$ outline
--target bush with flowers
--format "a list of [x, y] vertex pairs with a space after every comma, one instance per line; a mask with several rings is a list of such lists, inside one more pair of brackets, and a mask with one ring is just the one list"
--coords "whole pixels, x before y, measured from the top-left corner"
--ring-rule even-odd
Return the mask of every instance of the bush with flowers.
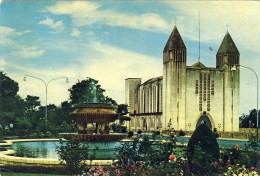
[[258, 176], [259, 174], [259, 170], [258, 170], [254, 167], [250, 168], [246, 168], [244, 165], [242, 166], [238, 164], [231, 166], [228, 167], [227, 171], [225, 171], [223, 175], [228, 176]]
[[237, 165], [247, 168], [255, 167], [260, 157], [259, 151], [260, 151], [259, 145], [256, 141], [255, 137], [253, 135], [245, 145], [245, 149], [240, 149], [239, 145], [236, 145], [229, 149], [222, 149], [222, 155], [221, 159], [223, 166], [229, 167], [230, 166]]
[[[80, 167], [81, 170], [84, 176], [131, 176], [135, 175], [146, 176], [159, 176], [164, 175], [168, 176], [172, 175], [179, 176], [205, 176], [209, 175], [216, 176], [228, 175], [229, 176], [241, 175], [257, 176], [259, 170], [251, 166], [255, 166], [250, 159], [249, 150], [241, 150], [238, 145], [236, 145], [230, 149], [226, 149], [224, 153], [222, 153], [221, 162], [204, 147], [212, 147], [200, 141], [194, 146], [193, 155], [190, 156], [189, 149], [187, 153], [187, 147], [176, 145], [176, 133], [170, 133], [168, 138], [164, 138], [164, 140], [149, 139], [148, 136], [142, 135], [134, 136], [132, 137], [133, 141], [124, 143], [118, 148], [117, 161], [110, 166], [103, 167], [101, 166], [90, 166]], [[214, 140], [208, 138], [206, 140]]]
[[161, 175], [187, 175], [188, 171], [187, 163], [187, 159], [178, 154], [178, 150], [176, 150], [176, 135], [170, 134], [168, 140], [156, 141], [158, 140], [151, 140], [146, 136], [136, 138], [131, 142], [125, 143], [119, 147], [117, 159], [119, 159], [117, 163], [113, 164], [111, 168], [109, 168], [110, 172], [110, 175], [122, 175], [126, 176], [139, 175], [154, 175], [152, 176]]

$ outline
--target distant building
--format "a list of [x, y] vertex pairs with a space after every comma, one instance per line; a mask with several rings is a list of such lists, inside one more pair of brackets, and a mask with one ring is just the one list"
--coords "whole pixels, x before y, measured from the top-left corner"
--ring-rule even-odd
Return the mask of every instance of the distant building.
[[228, 31], [220, 46], [216, 55], [216, 67], [212, 68], [206, 66], [199, 61], [191, 66], [187, 66], [187, 54], [186, 47], [176, 26], [175, 26], [163, 50], [163, 76], [150, 79], [143, 83], [140, 78], [127, 78], [125, 81], [125, 92], [126, 102], [129, 106], [129, 110], [131, 119], [127, 124], [129, 130], [136, 130], [140, 129], [144, 131], [150, 131], [159, 129], [166, 130], [174, 128], [176, 130], [194, 131], [199, 124], [205, 123], [212, 129], [217, 128], [218, 131], [232, 132], [239, 131], [239, 117], [240, 83], [240, 71], [238, 67], [236, 71], [231, 71], [232, 66], [239, 63], [240, 54]]

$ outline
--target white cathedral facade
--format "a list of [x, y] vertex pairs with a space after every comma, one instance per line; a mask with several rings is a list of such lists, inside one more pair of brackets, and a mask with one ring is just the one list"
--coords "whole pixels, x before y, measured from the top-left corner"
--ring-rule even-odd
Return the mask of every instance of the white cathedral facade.
[[194, 131], [199, 124], [206, 123], [212, 129], [217, 128], [218, 131], [229, 132], [235, 132], [239, 131], [239, 117], [240, 83], [240, 73], [239, 68], [235, 71], [231, 70], [232, 66], [239, 64], [240, 54], [236, 46], [229, 33], [227, 32], [220, 46], [216, 55], [216, 67], [207, 67], [200, 62], [187, 67], [187, 54], [186, 47], [176, 26], [175, 26], [163, 50], [163, 76], [152, 78], [143, 83], [141, 78], [127, 78], [125, 81], [125, 92], [126, 104], [128, 104], [131, 121], [127, 122], [127, 128], [134, 131], [138, 130], [147, 131], [151, 131], [159, 129], [168, 130], [174, 128], [175, 130]]

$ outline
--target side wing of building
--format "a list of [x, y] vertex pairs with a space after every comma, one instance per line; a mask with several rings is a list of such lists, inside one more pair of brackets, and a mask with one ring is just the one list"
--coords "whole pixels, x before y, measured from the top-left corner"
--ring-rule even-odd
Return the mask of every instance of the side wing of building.
[[128, 130], [137, 130], [148, 131], [152, 131], [162, 127], [161, 117], [162, 115], [162, 81], [163, 81], [162, 77], [153, 78], [141, 84], [141, 78], [129, 78], [125, 80], [126, 98], [126, 103], [129, 107], [129, 114], [132, 120], [127, 123]]

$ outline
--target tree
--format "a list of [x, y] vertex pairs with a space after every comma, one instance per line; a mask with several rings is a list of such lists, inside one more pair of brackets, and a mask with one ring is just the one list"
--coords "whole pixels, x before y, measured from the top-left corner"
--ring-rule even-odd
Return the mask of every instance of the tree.
[[26, 116], [28, 120], [32, 121], [34, 118], [35, 113], [36, 109], [36, 107], [40, 106], [40, 102], [39, 97], [35, 96], [27, 95], [26, 100], [25, 98], [26, 108]]
[[81, 81], [77, 80], [79, 81], [69, 89], [70, 95], [71, 104], [73, 105], [83, 103], [91, 103], [95, 102], [95, 98], [97, 102], [106, 103], [110, 102], [115, 103], [117, 102], [112, 99], [113, 98], [105, 97], [104, 94], [105, 90], [100, 87], [102, 86], [99, 85], [97, 80], [91, 78], [87, 78], [87, 79]]
[[40, 98], [36, 96], [27, 95], [26, 100], [25, 98], [26, 103], [26, 107], [27, 111], [28, 111], [32, 112], [36, 110], [36, 106], [37, 107], [41, 105], [40, 102], [39, 98], [40, 100]]
[[[240, 123], [240, 127], [243, 128], [256, 128], [257, 120], [257, 113], [256, 109], [251, 110], [249, 111], [249, 115], [247, 115], [243, 114], [240, 118], [239, 116]], [[260, 116], [260, 111], [257, 112], [259, 113], [258, 116]]]
[[9, 127], [11, 123], [13, 124], [17, 123], [17, 119], [20, 119], [24, 117], [25, 107], [25, 103], [24, 101], [17, 93], [19, 89], [18, 83], [13, 80], [7, 76], [2, 72], [0, 72], [0, 124], [3, 134], [5, 134], [5, 129]]
[[119, 106], [118, 104], [117, 112], [119, 115], [119, 126], [122, 126], [125, 120], [126, 121], [130, 121], [132, 119], [128, 116], [125, 115], [129, 113], [128, 110], [128, 105], [126, 104], [120, 104]]
[[128, 114], [128, 105], [126, 104], [120, 104], [119, 106], [118, 104], [117, 113], [121, 115], [125, 115]]
[[18, 83], [13, 80], [7, 76], [1, 71], [0, 74], [0, 97], [4, 97], [11, 96], [13, 97], [16, 96], [18, 91], [19, 91]]

